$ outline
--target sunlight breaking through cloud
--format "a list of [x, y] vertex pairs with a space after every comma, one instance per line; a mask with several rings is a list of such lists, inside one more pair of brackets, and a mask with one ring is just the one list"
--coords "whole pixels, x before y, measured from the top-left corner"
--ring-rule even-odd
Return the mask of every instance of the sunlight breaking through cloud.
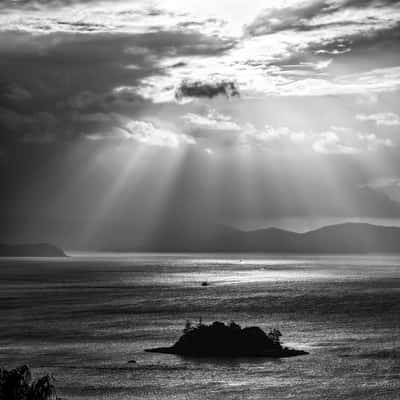
[[[2, 221], [4, 226], [20, 226], [25, 219], [48, 226], [59, 224], [67, 229], [77, 221], [91, 225], [90, 218], [102, 220], [92, 231], [101, 234], [101, 225], [114, 219], [122, 231], [129, 231], [124, 219], [137, 222], [150, 235], [159, 231], [157, 224], [168, 227], [176, 220], [189, 221], [197, 226], [206, 219], [220, 219], [222, 223], [250, 219], [322, 217], [343, 218], [398, 218], [400, 197], [394, 181], [385, 189], [372, 184], [382, 179], [400, 176], [399, 144], [400, 60], [398, 49], [400, 34], [400, 4], [391, 0], [293, 0], [273, 2], [240, 0], [201, 1], [193, 0], [56, 0], [5, 0], [0, 3], [0, 171], [5, 181]], [[10, 195], [16, 187], [23, 188], [17, 200]], [[96, 214], [93, 209], [99, 198], [105, 199]]]

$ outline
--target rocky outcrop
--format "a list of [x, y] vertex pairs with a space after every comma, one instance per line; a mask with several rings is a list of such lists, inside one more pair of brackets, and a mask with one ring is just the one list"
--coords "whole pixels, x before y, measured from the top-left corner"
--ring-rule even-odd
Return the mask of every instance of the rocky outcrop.
[[233, 322], [227, 325], [221, 322], [217, 321], [208, 326], [200, 322], [195, 328], [187, 323], [182, 336], [173, 346], [149, 349], [144, 350], [149, 352], [164, 353], [190, 356], [197, 357], [272, 357], [276, 358], [289, 357], [308, 354], [306, 351], [292, 349], [282, 346], [280, 340], [281, 334], [279, 330], [273, 329], [267, 335], [260, 327], [247, 327], [242, 329], [239, 325]]
[[57, 400], [56, 390], [51, 376], [46, 375], [32, 382], [32, 378], [30, 370], [28, 366], [25, 365], [9, 371], [5, 369], [0, 368], [0, 400]]

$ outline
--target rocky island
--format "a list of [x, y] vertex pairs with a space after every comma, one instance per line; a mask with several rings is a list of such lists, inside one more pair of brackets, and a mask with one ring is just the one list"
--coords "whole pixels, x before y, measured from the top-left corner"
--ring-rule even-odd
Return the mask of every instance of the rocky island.
[[222, 322], [216, 321], [209, 325], [204, 324], [200, 321], [198, 325], [194, 327], [187, 321], [183, 334], [177, 342], [170, 347], [164, 347], [144, 350], [149, 352], [173, 354], [196, 357], [268, 357], [277, 358], [297, 356], [309, 354], [307, 352], [300, 350], [293, 349], [282, 346], [280, 339], [281, 333], [278, 329], [273, 329], [267, 334], [260, 328], [255, 326], [242, 328], [233, 321], [229, 324], [225, 324]]

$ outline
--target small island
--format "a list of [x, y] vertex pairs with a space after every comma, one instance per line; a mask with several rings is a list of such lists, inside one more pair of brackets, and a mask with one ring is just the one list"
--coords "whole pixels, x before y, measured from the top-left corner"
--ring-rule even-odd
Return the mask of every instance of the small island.
[[41, 243], [37, 244], [16, 244], [12, 245], [8, 244], [0, 244], [0, 257], [67, 257], [63, 250], [51, 244], [45, 243]]
[[293, 349], [282, 346], [280, 339], [282, 335], [278, 329], [272, 329], [267, 335], [260, 327], [243, 327], [232, 321], [229, 325], [222, 322], [216, 321], [209, 325], [204, 324], [200, 321], [197, 326], [194, 326], [188, 321], [179, 340], [172, 347], [166, 347], [146, 349], [147, 352], [163, 353], [196, 357], [266, 357], [277, 358], [290, 357], [309, 354], [306, 351]]

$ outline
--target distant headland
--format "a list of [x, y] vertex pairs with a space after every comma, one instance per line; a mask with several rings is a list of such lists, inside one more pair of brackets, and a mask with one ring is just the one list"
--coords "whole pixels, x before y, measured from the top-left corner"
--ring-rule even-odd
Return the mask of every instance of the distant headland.
[[0, 244], [0, 257], [67, 257], [63, 250], [51, 244], [43, 243], [38, 244], [15, 244], [17, 245]]
[[277, 358], [290, 357], [309, 354], [307, 352], [289, 348], [283, 346], [280, 341], [281, 333], [278, 329], [273, 329], [267, 334], [260, 328], [255, 326], [242, 328], [233, 321], [229, 324], [225, 324], [222, 322], [216, 321], [209, 325], [203, 324], [201, 321], [197, 326], [193, 326], [187, 321], [183, 334], [177, 342], [170, 347], [164, 347], [144, 350], [149, 352], [172, 354], [195, 357], [266, 357]]
[[128, 252], [140, 251], [159, 252], [236, 252], [243, 253], [247, 252], [270, 253], [348, 253], [400, 253], [400, 228], [375, 225], [364, 223], [344, 223], [335, 225], [326, 226], [316, 230], [301, 233], [275, 228], [269, 228], [249, 231], [245, 231], [222, 225], [214, 226], [200, 226], [195, 229], [186, 230], [177, 228], [172, 231], [161, 232], [151, 243], [144, 246], [134, 242], [129, 246], [122, 247], [106, 245], [101, 250]]

